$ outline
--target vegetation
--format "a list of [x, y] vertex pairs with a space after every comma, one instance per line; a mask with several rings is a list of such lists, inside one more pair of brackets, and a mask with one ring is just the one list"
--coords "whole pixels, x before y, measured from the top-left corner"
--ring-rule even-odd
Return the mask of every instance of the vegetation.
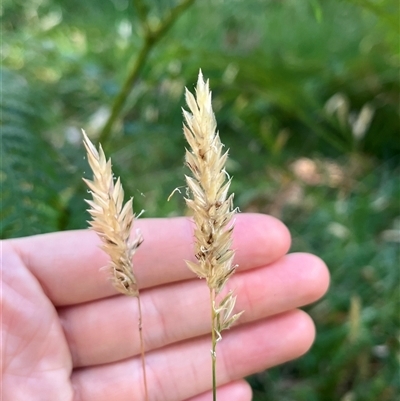
[[[3, 61], [1, 95], [1, 237], [6, 238], [86, 226], [86, 189], [80, 178], [84, 170], [90, 176], [81, 141], [80, 128], [85, 128], [93, 139], [101, 137], [106, 153], [113, 158], [115, 174], [123, 179], [125, 192], [135, 195], [135, 210], [145, 209], [145, 216], [168, 216], [185, 213], [184, 201], [178, 195], [165, 202], [175, 186], [184, 184], [182, 117], [179, 111], [184, 104], [184, 87], [193, 88], [200, 67], [210, 80], [219, 129], [230, 152], [227, 170], [234, 178], [231, 189], [236, 194], [235, 203], [243, 211], [257, 211], [275, 214], [287, 224], [293, 234], [293, 250], [310, 251], [324, 258], [332, 272], [331, 292], [321, 302], [308, 308], [316, 323], [318, 334], [314, 348], [304, 358], [249, 378], [256, 400], [328, 401], [333, 400], [394, 400], [399, 391], [399, 245], [400, 241], [399, 124], [399, 4], [393, 0], [315, 0], [181, 1], [75, 0], [4, 0], [2, 7]], [[126, 93], [117, 109], [115, 101]], [[113, 109], [118, 111], [110, 123]]]

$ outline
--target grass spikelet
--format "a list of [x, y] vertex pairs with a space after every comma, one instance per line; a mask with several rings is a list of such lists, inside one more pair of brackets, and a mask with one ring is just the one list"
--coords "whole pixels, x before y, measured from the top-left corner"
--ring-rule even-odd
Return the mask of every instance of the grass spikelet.
[[86, 200], [90, 207], [88, 211], [93, 219], [89, 223], [91, 227], [98, 235], [102, 242], [101, 248], [109, 255], [110, 259], [108, 267], [111, 273], [112, 282], [117, 291], [125, 295], [137, 298], [139, 313], [139, 330], [144, 383], [145, 399], [147, 401], [148, 397], [146, 378], [144, 347], [142, 333], [142, 317], [139, 290], [132, 266], [132, 258], [137, 249], [143, 241], [143, 237], [138, 230], [135, 237], [131, 242], [130, 235], [135, 217], [132, 208], [132, 198], [123, 205], [124, 191], [119, 177], [115, 183], [112, 170], [111, 159], [107, 161], [101, 145], [96, 149], [83, 130], [83, 142], [87, 152], [89, 164], [93, 173], [93, 180], [83, 179], [92, 194], [92, 200]]
[[193, 217], [195, 225], [195, 248], [197, 263], [186, 261], [189, 268], [201, 278], [205, 279], [210, 290], [212, 334], [212, 364], [213, 400], [216, 401], [216, 344], [221, 338], [221, 331], [229, 328], [240, 316], [242, 312], [232, 315], [236, 299], [231, 290], [218, 304], [216, 298], [237, 266], [233, 265], [234, 252], [231, 248], [233, 227], [232, 218], [235, 212], [233, 208], [233, 194], [228, 195], [231, 180], [225, 170], [225, 164], [228, 157], [228, 152], [223, 150], [223, 146], [216, 128], [216, 120], [212, 109], [211, 96], [208, 79], [205, 83], [200, 70], [196, 90], [196, 97], [186, 89], [186, 102], [191, 112], [183, 110], [185, 122], [183, 131], [191, 150], [186, 149], [185, 161], [191, 172], [193, 177], [185, 176], [191, 197], [186, 199], [187, 206], [193, 211]]

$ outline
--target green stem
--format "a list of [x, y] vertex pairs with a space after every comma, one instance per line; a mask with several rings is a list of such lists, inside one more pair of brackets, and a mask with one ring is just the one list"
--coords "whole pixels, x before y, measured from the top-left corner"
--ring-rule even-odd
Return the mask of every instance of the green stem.
[[114, 125], [120, 115], [128, 97], [134, 85], [138, 78], [139, 74], [147, 59], [149, 54], [154, 47], [162, 38], [173, 25], [177, 18], [196, 0], [184, 0], [170, 11], [170, 12], [160, 23], [156, 28], [150, 29], [148, 22], [145, 18], [146, 12], [142, 3], [140, 0], [136, 0], [136, 4], [142, 24], [144, 32], [144, 40], [141, 48], [120, 91], [116, 97], [111, 108], [111, 113], [101, 131], [98, 140], [104, 146], [109, 141], [112, 131]]
[[215, 291], [214, 289], [210, 289], [211, 312], [211, 314], [212, 344], [211, 356], [212, 360], [212, 383], [213, 401], [216, 401], [217, 398], [216, 393], [217, 386], [216, 383], [216, 346], [217, 342], [216, 335], [216, 329], [215, 324], [216, 320], [215, 307]]
[[104, 148], [106, 143], [109, 140], [113, 127], [121, 112], [131, 91], [148, 56], [152, 48], [152, 45], [149, 40], [145, 40], [143, 45], [139, 52], [139, 53], [131, 68], [128, 76], [120, 91], [116, 97], [114, 101], [112, 106], [110, 115], [100, 133], [98, 141]]
[[143, 28], [146, 33], [149, 28], [148, 19], [148, 6], [141, 0], [133, 0], [132, 2], [140, 20]]

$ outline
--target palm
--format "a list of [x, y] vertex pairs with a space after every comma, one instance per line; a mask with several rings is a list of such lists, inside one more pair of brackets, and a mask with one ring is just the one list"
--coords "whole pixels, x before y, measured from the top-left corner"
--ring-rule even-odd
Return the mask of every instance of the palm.
[[[107, 263], [106, 255], [98, 249], [97, 237], [89, 231], [78, 231], [9, 241], [4, 243], [3, 278], [3, 351], [2, 371], [5, 400], [115, 401], [144, 400], [140, 365], [136, 299], [116, 295], [104, 271], [98, 269]], [[274, 219], [259, 215], [242, 215], [237, 218], [234, 243], [240, 268], [228, 285], [238, 293], [237, 309], [246, 311], [236, 326], [225, 333], [217, 349], [218, 401], [250, 400], [250, 391], [242, 377], [301, 355], [312, 343], [314, 331], [310, 319], [295, 308], [318, 299], [327, 289], [328, 275], [322, 262], [313, 256], [303, 254], [284, 256], [289, 246], [289, 236], [283, 226]], [[205, 283], [193, 277], [182, 260], [192, 257], [192, 227], [188, 219], [139, 220], [145, 241], [134, 258], [137, 277], [142, 288], [143, 324], [150, 401], [201, 401], [210, 399], [211, 377], [210, 373], [209, 300]]]
[[[43, 292], [40, 285], [15, 252], [6, 244], [3, 248], [3, 279], [2, 288], [3, 292], [2, 317], [2, 341], [4, 349], [2, 361], [3, 377], [3, 394], [5, 400], [21, 400], [28, 394], [33, 395], [28, 399], [67, 400], [71, 400], [73, 393], [70, 378], [72, 367], [72, 361], [68, 346], [55, 308]], [[41, 389], [46, 389], [44, 399]]]

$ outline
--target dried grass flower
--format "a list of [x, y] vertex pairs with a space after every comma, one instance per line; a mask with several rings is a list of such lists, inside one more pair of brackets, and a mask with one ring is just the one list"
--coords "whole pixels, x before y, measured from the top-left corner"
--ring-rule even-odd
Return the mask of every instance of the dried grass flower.
[[110, 159], [107, 161], [101, 144], [98, 151], [89, 139], [85, 132], [83, 132], [84, 142], [88, 157], [88, 161], [94, 175], [93, 180], [83, 179], [86, 184], [90, 189], [93, 199], [85, 201], [91, 206], [88, 210], [93, 219], [88, 223], [101, 239], [103, 243], [101, 247], [110, 257], [109, 266], [114, 287], [120, 292], [125, 295], [137, 297], [139, 293], [136, 279], [132, 267], [132, 256], [143, 241], [141, 234], [137, 232], [136, 238], [130, 242], [130, 234], [135, 216], [132, 210], [132, 198], [123, 206], [124, 192], [119, 177], [115, 183]]
[[224, 168], [228, 157], [228, 151], [223, 152], [223, 146], [216, 128], [216, 120], [213, 112], [208, 79], [205, 83], [200, 69], [196, 89], [196, 97], [186, 89], [186, 102], [189, 108], [190, 112], [183, 110], [185, 122], [183, 130], [190, 149], [186, 149], [185, 161], [193, 176], [185, 176], [190, 196], [185, 199], [188, 207], [192, 210], [195, 227], [195, 255], [197, 262], [186, 261], [189, 268], [201, 278], [206, 279], [210, 292], [212, 325], [213, 399], [216, 400], [216, 380], [215, 376], [216, 344], [221, 338], [221, 331], [229, 328], [238, 319], [242, 312], [232, 315], [236, 299], [231, 290], [218, 304], [216, 298], [221, 291], [229, 278], [234, 272], [237, 266], [233, 264], [234, 252], [232, 248], [232, 232], [234, 227], [232, 219], [235, 212], [233, 205], [233, 194], [228, 195], [231, 179]]
[[145, 399], [148, 400], [142, 330], [142, 318], [139, 289], [132, 265], [132, 258], [137, 249], [143, 241], [143, 237], [137, 229], [135, 239], [130, 239], [131, 231], [135, 217], [132, 208], [132, 198], [124, 204], [124, 191], [119, 177], [115, 183], [112, 170], [111, 159], [107, 160], [100, 144], [98, 151], [83, 130], [83, 142], [87, 152], [89, 164], [93, 173], [93, 180], [83, 179], [92, 194], [92, 200], [86, 200], [90, 207], [88, 211], [93, 219], [89, 223], [91, 227], [98, 235], [102, 242], [101, 248], [110, 256], [109, 266], [112, 282], [117, 291], [125, 295], [137, 298], [139, 313], [139, 330], [141, 345], [142, 363], [144, 382]]

